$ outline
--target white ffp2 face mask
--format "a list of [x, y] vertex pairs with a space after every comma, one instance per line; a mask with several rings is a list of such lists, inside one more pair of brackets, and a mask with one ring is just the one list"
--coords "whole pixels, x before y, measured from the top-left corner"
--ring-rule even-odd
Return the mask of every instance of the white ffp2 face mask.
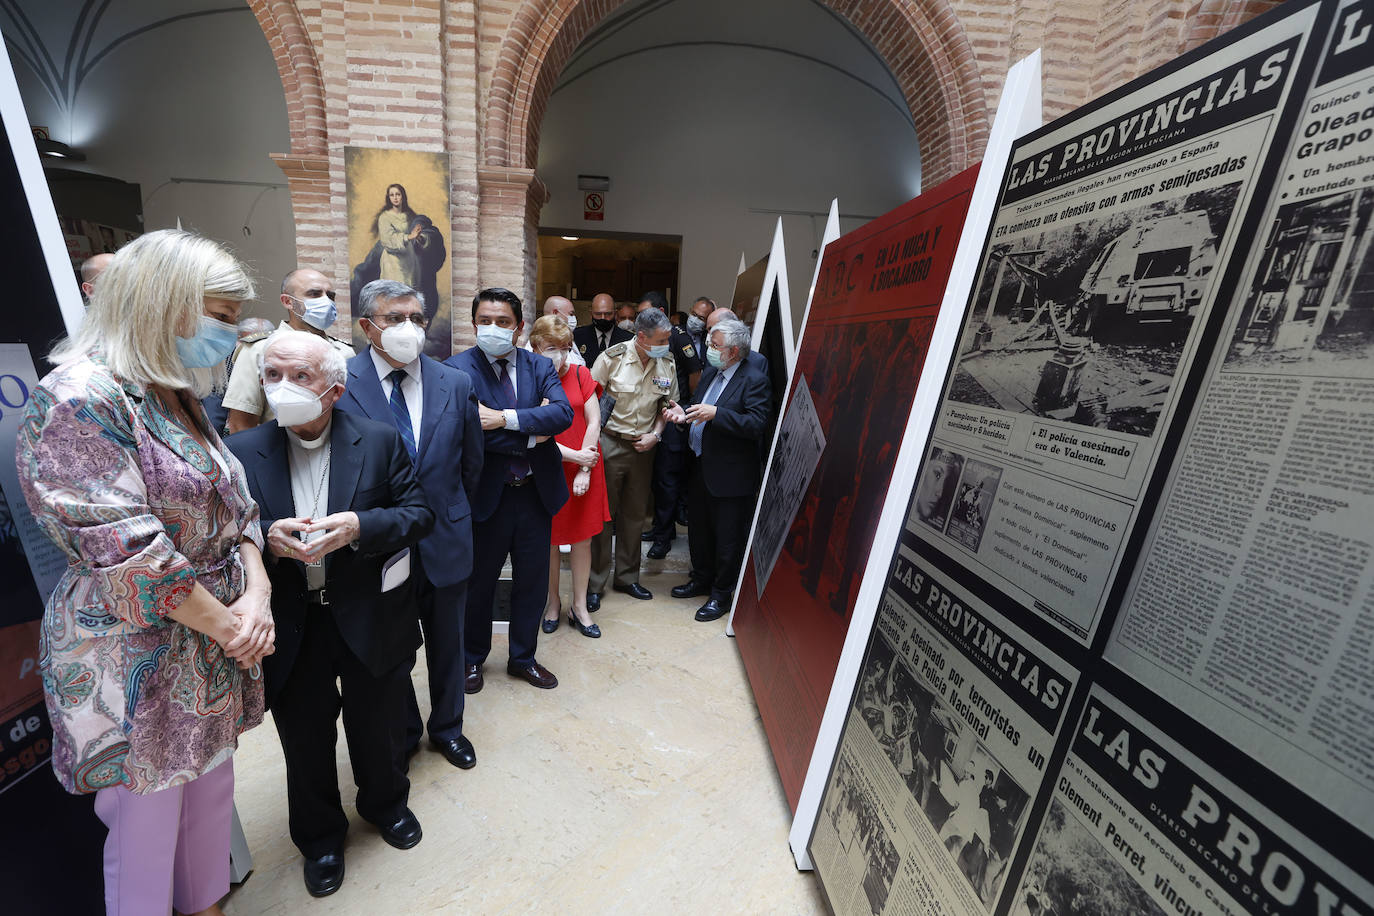
[[408, 321], [401, 325], [388, 327], [383, 330], [380, 337], [380, 347], [390, 358], [407, 365], [416, 359], [420, 353], [426, 338], [425, 332], [412, 322]]
[[282, 427], [294, 427], [306, 424], [318, 418], [324, 412], [320, 400], [329, 389], [317, 395], [307, 389], [288, 381], [281, 381], [263, 386], [267, 401], [275, 413], [277, 424]]

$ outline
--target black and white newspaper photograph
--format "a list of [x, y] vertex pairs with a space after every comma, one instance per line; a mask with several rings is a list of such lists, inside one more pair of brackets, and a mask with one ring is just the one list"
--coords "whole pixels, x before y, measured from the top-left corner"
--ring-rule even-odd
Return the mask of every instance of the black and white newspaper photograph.
[[828, 800], [821, 817], [828, 817], [844, 854], [845, 864], [858, 880], [849, 882], [857, 885], [864, 898], [854, 910], [861, 913], [864, 904], [871, 916], [878, 916], [884, 911], [900, 858], [889, 831], [884, 823], [868, 782], [847, 757], [841, 757], [836, 766], [836, 790]]
[[[892, 887], [893, 913], [915, 912], [985, 914], [993, 912], [1002, 897], [1008, 870], [1025, 830], [1031, 798], [1037, 791], [1075, 681], [1070, 667], [934, 571], [926, 568], [903, 546], [869, 642], [845, 727], [837, 763], [827, 783], [823, 811], [834, 811], [835, 796], [858, 784], [874, 787], [882, 810], [881, 823], [891, 823], [902, 866]], [[854, 845], [853, 828], [837, 814], [820, 818], [810, 846], [823, 883], [843, 885], [856, 868], [845, 861]], [[960, 903], [958, 911], [947, 908], [951, 899]]]
[[1227, 314], [1223, 335], [1143, 545], [1106, 652], [1108, 659], [1195, 718], [1216, 723], [1217, 733], [1365, 833], [1374, 833], [1374, 561], [1374, 376], [1367, 351], [1372, 302], [1368, 294], [1369, 197], [1374, 194], [1374, 161], [1360, 162], [1345, 140], [1374, 114], [1374, 58], [1369, 41], [1373, 4], [1350, 0], [1340, 5], [1262, 225], [1270, 227], [1269, 244], [1255, 246]]
[[784, 540], [796, 517], [826, 445], [825, 435], [819, 419], [806, 377], [800, 375], [778, 432], [764, 491], [769, 494], [769, 499], [761, 501], [753, 534], [752, 549], [758, 595], [762, 595], [784, 545]]
[[[1356, 870], [1358, 863], [1344, 863], [1227, 780], [1195, 745], [1185, 749], [1140, 713], [1099, 687], [1092, 690], [1062, 768], [1054, 780], [1052, 802], [1039, 830], [1010, 912], [1017, 915], [1132, 914], [1199, 916], [1240, 916], [1244, 914], [1296, 914], [1329, 916], [1367, 914], [1374, 889]], [[1216, 741], [1214, 750], [1224, 754], [1224, 744]]]
[[1299, 10], [1207, 55], [1190, 59], [1015, 143], [931, 436], [928, 463], [951, 453], [963, 457], [963, 475], [975, 463], [1000, 470], [996, 496], [986, 500], [987, 513], [959, 519], [960, 493], [942, 530], [912, 510], [906, 529], [1018, 604], [1029, 609], [1084, 646], [1093, 641], [1144, 495], [1174, 422], [1188, 415], [1183, 381], [1193, 374], [1224, 275], [1253, 202], [1317, 14], [1316, 6]]

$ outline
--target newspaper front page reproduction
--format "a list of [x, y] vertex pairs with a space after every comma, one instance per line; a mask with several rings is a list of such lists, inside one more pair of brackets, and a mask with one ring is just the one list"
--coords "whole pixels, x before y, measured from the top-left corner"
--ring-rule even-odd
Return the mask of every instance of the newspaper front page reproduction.
[[1236, 249], [1243, 215], [1253, 196], [1318, 9], [1312, 5], [1215, 52], [1190, 61], [1016, 145], [918, 482], [907, 530], [1021, 606], [1029, 608], [1083, 646], [1091, 643], [1165, 434], [1181, 407], [1180, 390], [1195, 358], [1226, 260]]
[[810, 849], [828, 890], [849, 888], [848, 898], [830, 900], [836, 914], [989, 914], [996, 906], [1061, 724], [1076, 678], [1071, 666], [903, 548], [899, 551], [868, 648]]
[[1374, 896], [1370, 883], [1231, 782], [1195, 745], [1186, 749], [1141, 714], [1097, 686], [1089, 696], [1069, 752], [1053, 784], [1052, 798], [1009, 912], [1013, 916], [1044, 916], [1083, 913], [1141, 916], [1229, 916], [1275, 914], [1290, 916], [1363, 916]]
[[760, 505], [755, 528], [753, 557], [758, 595], [762, 595], [783, 546], [784, 540], [795, 519], [825, 447], [826, 441], [805, 374], [799, 375], [791, 402], [782, 422], [767, 483], [770, 499]]
[[1219, 346], [1122, 607], [1106, 657], [1183, 709], [1367, 833], [1374, 833], [1374, 527], [1374, 234], [1369, 225], [1374, 206], [1374, 1], [1345, 0], [1337, 11], [1265, 219], [1232, 302]]

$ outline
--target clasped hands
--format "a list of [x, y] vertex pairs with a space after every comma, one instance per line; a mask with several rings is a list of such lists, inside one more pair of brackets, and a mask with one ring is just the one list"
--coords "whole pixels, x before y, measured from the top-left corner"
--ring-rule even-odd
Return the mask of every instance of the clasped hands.
[[[356, 540], [359, 535], [359, 522], [357, 514], [351, 510], [332, 514], [319, 519], [301, 518], [280, 518], [270, 526], [266, 540], [269, 553], [275, 557], [299, 560], [304, 563], [314, 564], [330, 553]], [[304, 541], [296, 537], [297, 532], [304, 535], [320, 535]]]
[[262, 658], [275, 652], [275, 625], [270, 606], [270, 592], [264, 588], [246, 588], [239, 598], [228, 604], [226, 608], [232, 616], [233, 635], [222, 643], [224, 654], [238, 663], [241, 668], [250, 669], [261, 662]]

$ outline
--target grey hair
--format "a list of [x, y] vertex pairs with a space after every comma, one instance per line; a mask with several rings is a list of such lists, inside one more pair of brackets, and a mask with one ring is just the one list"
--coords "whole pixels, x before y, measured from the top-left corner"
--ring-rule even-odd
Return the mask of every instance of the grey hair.
[[255, 334], [270, 333], [277, 327], [268, 319], [262, 317], [254, 316], [240, 320], [237, 326], [240, 337]]
[[191, 387], [194, 379], [181, 360], [174, 342], [179, 333], [194, 334], [207, 297], [237, 302], [253, 299], [255, 288], [246, 268], [225, 246], [192, 232], [168, 229], [149, 232], [128, 243], [117, 252], [95, 286], [89, 309], [78, 332], [57, 345], [48, 358], [58, 365], [92, 353], [100, 353], [116, 376], [143, 385], [160, 385], [173, 389]]
[[717, 334], [722, 335], [726, 348], [738, 347], [741, 360], [750, 351], [751, 333], [748, 327], [742, 322], [735, 318], [726, 318], [718, 322], [712, 330], [712, 337]]
[[398, 281], [383, 279], [368, 282], [360, 291], [357, 305], [358, 317], [371, 319], [375, 314], [379, 300], [392, 301], [409, 298], [415, 298], [423, 308], [425, 304], [423, 294], [414, 288]]
[[289, 343], [311, 350], [317, 351], [319, 355], [318, 368], [331, 385], [345, 386], [347, 376], [347, 365], [343, 354], [326, 339], [314, 334], [289, 328], [280, 328], [268, 337], [258, 353], [258, 372], [260, 377], [269, 351], [279, 343]]
[[666, 314], [656, 308], [647, 308], [638, 314], [635, 320], [635, 329], [637, 333], [652, 334], [665, 330], [671, 330], [671, 324]]

